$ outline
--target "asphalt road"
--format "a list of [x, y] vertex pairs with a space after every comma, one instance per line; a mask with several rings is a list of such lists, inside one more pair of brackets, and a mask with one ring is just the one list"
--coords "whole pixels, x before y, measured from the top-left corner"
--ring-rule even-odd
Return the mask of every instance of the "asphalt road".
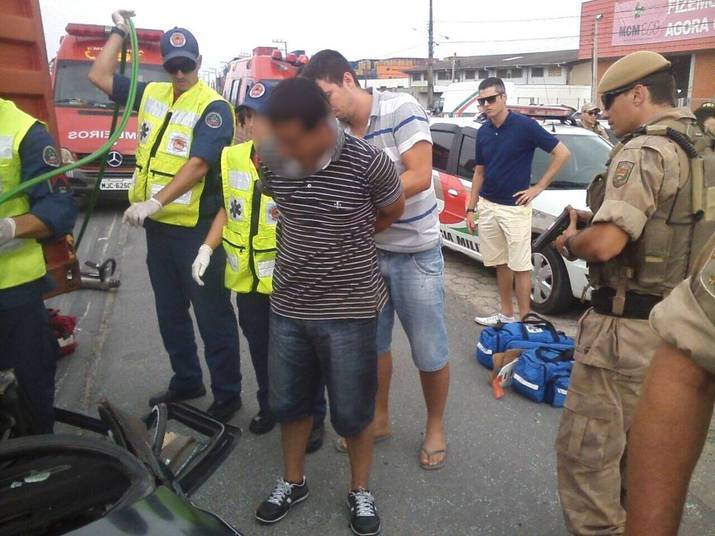
[[[501, 401], [494, 400], [486, 380], [486, 371], [476, 364], [473, 353], [478, 330], [472, 319], [475, 313], [495, 306], [494, 275], [477, 264], [454, 253], [446, 252], [447, 321], [451, 354], [452, 380], [447, 420], [450, 459], [442, 471], [424, 472], [416, 463], [425, 412], [421, 391], [403, 332], [398, 328], [394, 341], [395, 368], [392, 392], [393, 439], [376, 446], [372, 484], [387, 535], [497, 535], [516, 534], [552, 536], [565, 534], [557, 495], [553, 443], [561, 410], [532, 403], [511, 392]], [[82, 260], [116, 259], [122, 284], [118, 292], [81, 291], [53, 299], [51, 304], [79, 318], [79, 350], [59, 363], [57, 405], [94, 414], [94, 402], [105, 396], [121, 408], [138, 415], [145, 413], [148, 396], [166, 386], [171, 371], [159, 335], [145, 261], [146, 247], [144, 233], [121, 225], [121, 206], [98, 209], [79, 252]], [[257, 437], [247, 432], [248, 423], [257, 410], [254, 375], [248, 358], [246, 340], [240, 339], [244, 380], [244, 406], [232, 423], [246, 430], [233, 454], [193, 498], [198, 505], [214, 511], [249, 535], [349, 535], [345, 498], [349, 479], [347, 458], [332, 448], [334, 432], [330, 429], [324, 449], [308, 457], [307, 468], [311, 497], [275, 527], [260, 527], [253, 522], [253, 511], [280, 475], [279, 432]], [[682, 535], [713, 534], [715, 523], [715, 485], [710, 478], [715, 471], [712, 436], [691, 489]], [[573, 335], [579, 308], [556, 320], [559, 327]], [[205, 409], [211, 402], [209, 395], [196, 404]]]

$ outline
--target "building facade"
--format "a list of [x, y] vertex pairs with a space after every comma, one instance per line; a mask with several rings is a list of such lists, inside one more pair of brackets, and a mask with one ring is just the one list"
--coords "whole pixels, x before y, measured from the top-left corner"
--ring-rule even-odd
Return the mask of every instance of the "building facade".
[[678, 90], [679, 103], [696, 108], [704, 102], [715, 98], [715, 1], [711, 0], [591, 0], [582, 4], [580, 33], [581, 37], [578, 58], [589, 63], [593, 53], [594, 37], [597, 23], [598, 78], [600, 78], [609, 66], [624, 55], [639, 50], [649, 50], [661, 53], [672, 62]]

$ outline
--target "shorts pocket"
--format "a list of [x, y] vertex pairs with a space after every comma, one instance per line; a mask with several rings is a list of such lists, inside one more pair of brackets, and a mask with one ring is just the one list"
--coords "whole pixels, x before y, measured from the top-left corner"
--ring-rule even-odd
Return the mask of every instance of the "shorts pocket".
[[624, 446], [623, 434], [619, 433], [620, 425], [617, 408], [596, 397], [585, 396], [570, 389], [564, 407], [561, 423], [556, 440], [556, 450], [572, 459], [589, 468], [596, 470], [602, 469], [607, 463], [619, 458]]
[[427, 251], [411, 254], [410, 256], [418, 271], [424, 275], [433, 276], [438, 276], [443, 274], [444, 263], [441, 248], [437, 247]]

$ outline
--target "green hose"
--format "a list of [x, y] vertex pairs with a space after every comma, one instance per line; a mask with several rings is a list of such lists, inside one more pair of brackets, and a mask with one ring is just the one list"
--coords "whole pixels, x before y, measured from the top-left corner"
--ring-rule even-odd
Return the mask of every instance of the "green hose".
[[34, 186], [92, 162], [104, 156], [111, 148], [124, 130], [132, 114], [136, 95], [139, 59], [137, 34], [132, 19], [127, 19], [132, 53], [130, 86], [128, 98], [119, 127], [113, 131], [106, 143], [95, 152], [71, 164], [56, 169], [24, 182], [7, 192], [0, 195], [0, 204]]

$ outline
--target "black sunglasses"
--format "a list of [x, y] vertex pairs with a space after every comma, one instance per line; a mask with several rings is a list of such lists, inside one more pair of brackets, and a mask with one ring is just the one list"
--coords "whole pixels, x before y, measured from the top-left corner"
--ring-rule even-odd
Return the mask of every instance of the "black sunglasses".
[[650, 83], [636, 82], [637, 83], [619, 89], [608, 92], [603, 93], [601, 98], [604, 106], [604, 110], [608, 111], [612, 105], [616, 97], [627, 92], [632, 90], [638, 85], [646, 86], [646, 87], [650, 85]]
[[478, 105], [483, 107], [486, 103], [493, 104], [499, 96], [503, 95], [503, 93], [497, 93], [497, 94], [486, 97], [481, 98], [477, 98]]
[[170, 74], [175, 74], [179, 71], [185, 74], [195, 71], [197, 65], [196, 62], [188, 58], [175, 58], [164, 64], [164, 69]]
[[597, 116], [600, 114], [600, 110], [596, 109], [594, 110], [592, 110], [585, 113], [592, 116]]

